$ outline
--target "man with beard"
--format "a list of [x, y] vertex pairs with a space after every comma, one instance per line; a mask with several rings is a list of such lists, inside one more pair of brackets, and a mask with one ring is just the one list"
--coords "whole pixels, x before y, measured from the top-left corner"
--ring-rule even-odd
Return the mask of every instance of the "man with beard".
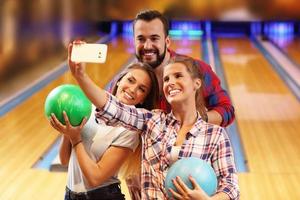
[[[163, 84], [163, 69], [169, 62], [170, 58], [180, 55], [170, 49], [169, 49], [171, 42], [170, 38], [168, 34], [169, 30], [169, 22], [161, 13], [155, 10], [146, 10], [137, 14], [133, 22], [133, 27], [135, 51], [137, 61], [148, 63], [154, 70], [159, 84], [160, 100], [159, 108], [169, 112], [171, 108], [164, 97], [162, 88]], [[229, 125], [234, 119], [234, 108], [226, 91], [221, 88], [219, 79], [208, 64], [200, 60], [194, 59], [199, 67], [199, 70], [203, 77], [202, 95], [197, 95], [205, 99], [197, 98], [197, 108], [204, 104], [207, 110], [205, 121], [225, 127]], [[141, 185], [140, 174], [131, 174], [126, 180], [130, 195], [133, 200], [141, 200]], [[183, 92], [180, 88], [176, 88], [172, 92], [178, 93]], [[132, 163], [132, 169], [135, 166], [140, 165], [140, 163]], [[180, 79], [182, 75], [178, 74], [176, 77]]]
[[[170, 58], [179, 55], [170, 49], [169, 49], [171, 42], [170, 38], [168, 34], [169, 30], [169, 24], [167, 19], [159, 12], [155, 10], [146, 10], [137, 14], [137, 15], [133, 22], [134, 41], [136, 58], [141, 62], [145, 62], [154, 68], [159, 84], [161, 97], [160, 108], [165, 110], [169, 110], [169, 106], [163, 96], [162, 87], [163, 68], [168, 62]], [[234, 108], [226, 91], [221, 88], [219, 79], [215, 73], [214, 73], [209, 65], [199, 60], [195, 60], [197, 63], [202, 74], [204, 82], [203, 93], [205, 107], [207, 108], [207, 119], [203, 119], [209, 122], [215, 124], [222, 126], [228, 126], [234, 119]]]
[[[170, 111], [170, 107], [164, 97], [162, 89], [163, 77], [163, 69], [172, 57], [180, 55], [170, 49], [171, 40], [168, 34], [169, 30], [169, 23], [166, 17], [156, 10], [145, 10], [137, 14], [133, 22], [133, 27], [135, 51], [135, 55], [138, 61], [148, 63], [155, 71], [159, 85], [160, 97], [160, 103], [158, 107], [166, 111]], [[199, 104], [204, 103], [207, 110], [207, 116], [205, 121], [225, 127], [234, 121], [234, 108], [231, 103], [231, 101], [226, 91], [221, 87], [219, 79], [210, 66], [201, 60], [194, 59], [198, 66], [200, 71], [203, 76], [204, 83], [202, 92], [203, 100], [199, 98]], [[114, 81], [109, 85], [113, 85]]]

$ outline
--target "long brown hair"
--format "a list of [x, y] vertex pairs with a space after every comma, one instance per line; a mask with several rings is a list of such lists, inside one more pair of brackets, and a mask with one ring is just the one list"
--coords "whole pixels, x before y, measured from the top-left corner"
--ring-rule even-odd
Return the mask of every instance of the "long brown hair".
[[191, 76], [193, 80], [197, 78], [201, 80], [201, 87], [198, 89], [197, 89], [195, 97], [196, 107], [202, 118], [203, 119], [206, 121], [207, 121], [207, 117], [205, 104], [203, 96], [204, 80], [203, 74], [200, 70], [199, 67], [199, 63], [195, 60], [194, 59], [187, 56], [180, 55], [176, 55], [178, 56], [173, 57], [169, 60], [168, 64], [175, 63], [180, 63], [184, 65]]
[[[129, 72], [133, 69], [139, 69], [143, 70], [149, 75], [152, 85], [149, 93], [142, 104], [134, 105], [139, 108], [144, 108], [150, 110], [157, 108], [158, 104], [159, 96], [159, 91], [158, 82], [154, 71], [152, 67], [150, 67], [147, 63], [135, 62], [137, 63], [133, 63], [126, 67], [126, 69], [120, 74], [115, 83], [112, 89], [112, 94], [115, 95], [117, 91], [118, 87], [118, 82]], [[132, 175], [140, 176], [141, 172], [141, 164], [142, 142], [140, 137], [140, 142], [138, 147], [136, 149], [132, 154], [130, 154], [121, 167], [119, 171], [119, 176], [120, 176], [125, 179], [129, 176]]]

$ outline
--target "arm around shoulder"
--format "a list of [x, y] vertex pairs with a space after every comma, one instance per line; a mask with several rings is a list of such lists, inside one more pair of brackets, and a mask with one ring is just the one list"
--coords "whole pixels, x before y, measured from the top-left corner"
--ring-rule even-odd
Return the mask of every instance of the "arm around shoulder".
[[221, 87], [220, 79], [218, 77], [212, 70], [210, 66], [205, 63], [201, 62], [200, 63], [200, 70], [202, 71], [203, 75], [204, 82], [203, 91], [203, 95], [205, 103], [205, 105], [208, 110], [208, 122], [209, 122], [225, 127], [232, 123], [235, 117], [234, 108], [231, 101], [229, 96], [226, 90]]

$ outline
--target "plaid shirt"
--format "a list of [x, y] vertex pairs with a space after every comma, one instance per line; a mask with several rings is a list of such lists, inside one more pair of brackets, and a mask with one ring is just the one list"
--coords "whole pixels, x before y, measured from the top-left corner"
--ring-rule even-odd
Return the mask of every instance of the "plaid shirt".
[[[121, 103], [114, 97], [108, 93], [109, 99], [103, 110], [96, 109], [96, 118], [104, 121], [107, 125], [114, 126], [120, 125], [131, 130], [137, 131], [141, 131], [143, 144], [142, 157], [142, 175], [141, 179], [142, 185], [142, 199], [156, 199], [158, 200], [167, 199], [167, 194], [165, 190], [164, 183], [167, 171], [170, 166], [170, 152], [172, 147], [176, 141], [177, 133], [180, 128], [180, 122], [176, 119], [172, 113], [166, 114], [163, 112], [153, 113], [144, 109], [138, 109], [133, 106], [128, 106]], [[237, 177], [231, 145], [227, 135], [225, 131], [222, 127], [204, 122], [199, 116], [197, 121], [191, 130], [187, 134], [186, 139], [181, 147], [179, 155], [179, 159], [183, 157], [197, 157], [210, 163], [216, 173], [218, 180], [218, 188], [217, 192], [223, 192], [229, 195], [230, 199], [238, 199], [239, 195]]]
[[[225, 127], [232, 123], [235, 117], [234, 112], [234, 108], [232, 104], [228, 94], [220, 85], [220, 81], [216, 74], [212, 70], [210, 66], [204, 62], [200, 60], [194, 59], [198, 62], [199, 66], [199, 70], [202, 72], [204, 81], [203, 94], [204, 102], [205, 100], [205, 105], [208, 110], [214, 110], [218, 112], [222, 117], [221, 126]], [[170, 107], [163, 94], [161, 94], [159, 108], [164, 110], [168, 112], [171, 110]], [[178, 55], [180, 55], [169, 49], [168, 50], [172, 58]], [[116, 81], [114, 78], [110, 83], [109, 88], [108, 86], [110, 92], [113, 86]]]
[[[221, 126], [225, 127], [229, 125], [229, 124], [233, 122], [235, 116], [234, 113], [234, 108], [232, 105], [231, 101], [227, 92], [221, 87], [219, 78], [217, 76], [212, 70], [212, 69], [209, 65], [204, 62], [200, 60], [194, 59], [194, 60], [198, 62], [199, 68], [199, 69], [203, 75], [204, 82], [203, 93], [203, 97], [205, 101], [205, 105], [208, 110], [214, 110], [218, 112], [222, 117], [222, 119]], [[160, 105], [161, 109], [165, 110], [170, 111], [170, 107], [164, 97], [161, 97], [160, 101]], [[170, 54], [171, 57], [174, 57], [180, 54], [178, 54], [171, 50], [168, 50]]]

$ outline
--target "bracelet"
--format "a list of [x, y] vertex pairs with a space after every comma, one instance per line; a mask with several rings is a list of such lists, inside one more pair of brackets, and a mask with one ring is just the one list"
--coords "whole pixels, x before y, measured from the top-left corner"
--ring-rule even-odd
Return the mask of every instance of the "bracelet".
[[82, 142], [82, 140], [80, 140], [71, 146], [73, 147], [71, 148], [75, 148], [78, 144]]

